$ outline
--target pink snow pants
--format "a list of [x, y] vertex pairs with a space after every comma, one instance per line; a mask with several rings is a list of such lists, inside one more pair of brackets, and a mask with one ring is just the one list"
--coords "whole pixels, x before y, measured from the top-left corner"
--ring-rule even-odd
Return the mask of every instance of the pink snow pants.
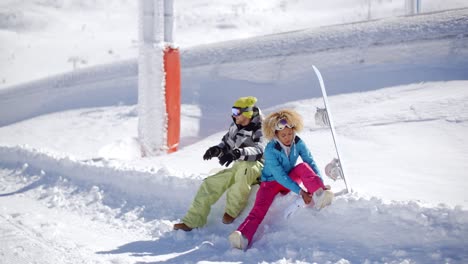
[[[268, 182], [261, 182], [260, 187], [257, 193], [255, 202], [253, 207], [249, 214], [242, 224], [236, 229], [239, 231], [248, 239], [250, 246], [253, 237], [264, 218], [275, 197], [279, 193], [286, 194], [290, 191], [276, 181], [270, 181]], [[317, 189], [325, 187], [322, 181], [311, 168], [307, 163], [300, 163], [290, 171], [289, 176], [292, 180], [299, 184], [302, 182], [310, 194], [314, 193]]]

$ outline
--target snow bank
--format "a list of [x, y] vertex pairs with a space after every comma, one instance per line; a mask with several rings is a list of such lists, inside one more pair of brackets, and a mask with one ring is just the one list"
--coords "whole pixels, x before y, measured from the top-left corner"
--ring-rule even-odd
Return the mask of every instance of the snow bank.
[[[338, 196], [333, 205], [319, 212], [309, 208], [301, 208], [288, 218], [284, 218], [284, 210], [296, 199], [295, 195], [280, 196], [275, 201], [254, 239], [253, 247], [246, 252], [231, 250], [226, 237], [240, 223], [237, 219], [232, 226], [227, 227], [220, 221], [223, 210], [223, 202], [219, 202], [213, 207], [206, 227], [189, 233], [181, 232], [170, 232], [170, 225], [183, 215], [199, 184], [199, 180], [169, 176], [168, 171], [162, 168], [155, 172], [119, 169], [102, 161], [86, 162], [50, 155], [34, 149], [0, 147], [1, 166], [13, 170], [8, 177], [2, 177], [2, 181], [8, 180], [19, 181], [14, 177], [22, 177], [25, 183], [24, 188], [0, 195], [6, 198], [12, 194], [27, 193], [27, 197], [33, 195], [49, 208], [59, 208], [93, 217], [95, 222], [105, 222], [117, 228], [133, 229], [151, 233], [152, 239], [141, 237], [129, 243], [120, 244], [117, 248], [99, 251], [86, 259], [101, 255], [107, 259], [120, 259], [120, 263], [132, 263], [140, 261], [155, 262], [163, 259], [170, 263], [194, 263], [198, 261], [234, 261], [280, 263], [311, 260], [318, 263], [363, 263], [382, 262], [403, 263], [415, 260], [420, 263], [446, 262], [462, 263], [467, 261], [468, 212], [458, 207], [439, 206], [427, 208], [414, 201], [388, 203], [376, 198], [356, 193]], [[246, 209], [238, 219], [244, 219], [253, 203], [253, 195]], [[22, 225], [28, 225], [28, 221], [24, 219]], [[30, 225], [36, 224], [32, 218]], [[55, 246], [51, 252], [60, 248]], [[48, 259], [54, 259], [53, 253]], [[72, 216], [63, 215], [67, 219]]]
[[[459, 10], [446, 11], [415, 16], [389, 18], [371, 21], [361, 22], [296, 31], [252, 38], [245, 40], [231, 41], [213, 45], [201, 45], [188, 50], [185, 55], [187, 60], [184, 66], [190, 67], [214, 64], [233, 63], [241, 61], [249, 61], [277, 57], [286, 57], [298, 54], [318, 53], [323, 51], [340, 50], [348, 48], [357, 48], [364, 49], [369, 46], [397, 44], [404, 42], [412, 42], [422, 40], [428, 41], [446, 38], [453, 38], [467, 33], [466, 25], [468, 24], [468, 9], [457, 9]], [[211, 56], [206, 56], [207, 52]]]
[[[180, 203], [188, 204], [194, 193], [193, 185], [198, 185], [198, 181], [189, 179], [182, 179], [176, 175], [171, 175], [170, 171], [164, 167], [151, 167], [143, 169], [133, 168], [124, 168], [116, 161], [113, 165], [111, 160], [99, 159], [81, 160], [77, 160], [69, 156], [61, 156], [25, 146], [19, 147], [2, 147], [0, 149], [0, 163], [3, 167], [23, 170], [28, 173], [37, 174], [41, 174], [48, 177], [66, 177], [80, 184], [88, 186], [96, 185], [103, 186], [114, 192], [116, 200], [120, 201], [130, 197], [130, 201], [147, 204], [148, 207], [145, 213], [158, 218], [174, 218], [174, 214], [181, 214], [187, 208], [173, 211]], [[155, 212], [150, 209], [155, 207]]]

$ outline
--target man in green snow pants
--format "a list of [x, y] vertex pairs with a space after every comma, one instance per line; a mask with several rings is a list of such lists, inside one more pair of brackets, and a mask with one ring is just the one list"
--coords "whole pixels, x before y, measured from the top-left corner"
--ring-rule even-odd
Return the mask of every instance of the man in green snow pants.
[[266, 143], [263, 136], [261, 126], [263, 118], [260, 109], [254, 104], [258, 101], [255, 97], [249, 96], [239, 98], [234, 104], [232, 108], [232, 114], [233, 122], [219, 144], [215, 146], [210, 147], [203, 156], [204, 160], [208, 160], [214, 157], [218, 158], [220, 164], [227, 167], [233, 162], [233, 166], [206, 178], [202, 183], [188, 211], [180, 223], [174, 225], [174, 230], [179, 230], [190, 231], [194, 228], [205, 226], [212, 205], [226, 192], [226, 203], [225, 212], [222, 219], [223, 223], [228, 224], [232, 223], [245, 207], [248, 200], [252, 185], [257, 183], [263, 167], [262, 159], [264, 150]]

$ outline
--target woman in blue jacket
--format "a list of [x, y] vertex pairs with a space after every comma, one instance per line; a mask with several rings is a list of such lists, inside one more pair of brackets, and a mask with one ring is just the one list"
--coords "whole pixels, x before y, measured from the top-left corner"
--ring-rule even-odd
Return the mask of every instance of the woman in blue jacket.
[[[262, 128], [264, 137], [270, 141], [265, 148], [264, 155], [265, 162], [261, 177], [261, 184], [257, 194], [254, 206], [245, 220], [229, 237], [232, 246], [241, 249], [245, 249], [251, 244], [253, 236], [264, 218], [275, 197], [278, 193], [285, 194], [292, 191], [300, 196], [306, 204], [310, 204], [316, 208], [320, 209], [330, 204], [334, 196], [329, 186], [325, 186], [322, 179], [318, 168], [309, 150], [304, 141], [295, 134], [303, 129], [303, 122], [301, 117], [296, 111], [290, 110], [280, 110], [267, 116], [263, 122]], [[296, 166], [296, 162], [300, 156], [303, 162]], [[301, 183], [306, 189], [301, 188]]]

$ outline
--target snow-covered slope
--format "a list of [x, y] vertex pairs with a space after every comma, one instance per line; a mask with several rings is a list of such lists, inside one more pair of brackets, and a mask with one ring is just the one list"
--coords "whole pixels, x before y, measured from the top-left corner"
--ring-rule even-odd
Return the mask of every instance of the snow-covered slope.
[[[101, 0], [31, 0], [27, 1], [1, 0], [0, 8], [0, 89], [10, 86], [86, 67], [112, 63], [135, 58], [138, 53], [138, 1], [120, 0], [107, 1]], [[245, 39], [255, 36], [272, 34], [328, 25], [332, 25], [406, 15], [405, 7], [407, 0], [342, 0], [322, 1], [296, 0], [292, 1], [278, 0], [227, 0], [223, 1], [203, 0], [174, 1], [175, 11], [175, 41], [184, 50], [190, 47], [227, 40]], [[425, 0], [420, 10], [425, 13], [450, 9], [468, 7], [466, 0]]]
[[[183, 53], [182, 143], [179, 152], [152, 158], [140, 158], [137, 140], [136, 81], [136, 63], [132, 60], [78, 71], [0, 90], [0, 206], [0, 263], [340, 263], [468, 263], [468, 203], [466, 175], [468, 168], [468, 125], [468, 76], [467, 9], [406, 18], [400, 18], [296, 32], [191, 48]], [[343, 154], [343, 161], [355, 193], [338, 196], [333, 205], [321, 211], [303, 208], [287, 219], [283, 218], [284, 210], [297, 198], [292, 194], [277, 198], [255, 238], [252, 248], [244, 252], [230, 248], [227, 237], [246, 216], [255, 198], [251, 195], [248, 207], [232, 225], [221, 224], [221, 217], [224, 212], [224, 196], [213, 206], [207, 226], [188, 233], [172, 230], [172, 225], [183, 217], [201, 181], [219, 166], [215, 161], [203, 161], [201, 157], [207, 147], [218, 143], [229, 123], [229, 108], [236, 97], [255, 94], [264, 113], [285, 107], [295, 109], [305, 117], [305, 128], [300, 136], [307, 142], [321, 168], [334, 157], [329, 130], [315, 126], [313, 115], [317, 106], [321, 106], [316, 79], [309, 69], [310, 64], [318, 65], [324, 74]], [[336, 192], [343, 188], [342, 182], [325, 179]]]
[[[468, 233], [468, 200], [464, 192], [468, 186], [463, 179], [466, 170], [468, 141], [462, 136], [468, 133], [467, 80], [394, 87], [370, 92], [334, 96], [329, 99], [333, 106], [347, 171], [356, 192], [350, 195], [339, 196], [332, 206], [320, 212], [304, 208], [286, 220], [282, 212], [295, 198], [294, 194], [277, 198], [256, 238], [254, 246], [246, 252], [230, 249], [226, 237], [246, 215], [253, 202], [252, 194], [248, 207], [231, 226], [222, 225], [220, 218], [223, 213], [224, 197], [214, 206], [206, 227], [189, 233], [171, 231], [171, 225], [183, 216], [201, 181], [216, 165], [215, 161], [202, 162], [201, 155], [207, 147], [216, 144], [224, 132], [220, 132], [191, 144], [187, 144], [174, 154], [153, 158], [139, 159], [135, 131], [130, 128], [137, 123], [134, 107], [123, 106], [74, 110], [48, 115], [0, 128], [0, 164], [2, 168], [0, 180], [3, 235], [0, 250], [6, 259], [16, 262], [35, 258], [41, 263], [59, 260], [64, 263], [131, 263], [164, 261], [168, 263], [240, 262], [295, 263], [374, 263], [431, 263], [436, 262], [463, 263], [468, 260], [465, 237]], [[310, 114], [322, 101], [318, 98], [292, 102], [276, 107], [293, 107], [305, 117], [306, 127], [301, 136], [309, 143], [318, 162], [322, 167], [334, 156], [329, 131], [316, 126]], [[183, 123], [197, 128], [201, 121], [193, 115], [193, 106], [183, 105]], [[341, 190], [344, 184], [326, 179], [335, 191]], [[188, 129], [183, 129], [182, 139], [194, 137]], [[47, 258], [40, 253], [47, 252]]]
[[[259, 105], [267, 107], [290, 101], [319, 95], [311, 64], [318, 65], [327, 81], [330, 94], [372, 90], [385, 87], [416, 82], [467, 79], [468, 55], [468, 8], [412, 17], [401, 17], [346, 25], [299, 31], [238, 41], [208, 45], [182, 50], [182, 103], [200, 105], [204, 117], [211, 122], [220, 119], [210, 110], [210, 106], [219, 107], [231, 103], [239, 93], [251, 93], [262, 98]], [[117, 63], [80, 70], [0, 90], [0, 125], [5, 125], [42, 114], [74, 108], [116, 105], [121, 104], [135, 104], [137, 99], [137, 67], [135, 59]], [[205, 136], [224, 128], [224, 123], [216, 123], [212, 131], [203, 126], [200, 135]], [[281, 89], [286, 86], [294, 91], [280, 96], [265, 96]], [[220, 95], [214, 102], [206, 100], [212, 94]], [[89, 93], [98, 95], [90, 97]]]

